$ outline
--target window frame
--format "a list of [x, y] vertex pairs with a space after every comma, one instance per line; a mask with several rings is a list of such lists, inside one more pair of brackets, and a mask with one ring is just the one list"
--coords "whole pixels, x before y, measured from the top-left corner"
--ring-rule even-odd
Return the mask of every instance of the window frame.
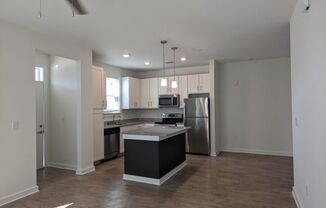
[[[121, 112], [121, 78], [115, 77], [106, 76], [105, 79], [105, 96], [106, 102], [107, 104], [104, 110], [104, 113], [109, 115], [112, 114], [120, 114]], [[107, 106], [108, 106], [108, 98], [109, 96], [113, 96], [114, 97], [113, 95], [109, 95], [108, 92], [108, 79], [110, 79], [117, 80], [118, 82], [119, 91], [118, 98], [118, 109], [116, 110], [108, 110]]]

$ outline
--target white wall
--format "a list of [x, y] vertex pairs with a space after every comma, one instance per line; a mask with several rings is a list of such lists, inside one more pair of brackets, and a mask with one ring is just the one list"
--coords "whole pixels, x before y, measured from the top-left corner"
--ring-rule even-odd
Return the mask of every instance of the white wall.
[[[30, 193], [38, 190], [36, 183], [36, 141], [35, 124], [36, 120], [35, 109], [35, 93], [34, 74], [35, 50], [32, 39], [32, 34], [22, 29], [9, 26], [0, 22], [0, 165], [1, 169], [0, 174], [0, 205], [9, 201], [13, 198], [8, 195], [23, 191], [26, 191]], [[19, 121], [19, 127], [16, 131], [12, 129], [12, 121]]]
[[326, 130], [325, 126], [326, 122], [326, 44], [326, 11], [325, 13], [326, 4], [326, 0], [313, 0], [311, 8], [309, 12], [303, 13], [302, 1], [298, 1], [298, 3], [291, 20], [291, 47], [292, 81], [293, 125], [294, 173], [294, 192], [298, 202], [302, 208], [319, 208], [326, 207]]
[[50, 61], [50, 75], [48, 91], [48, 103], [47, 108], [48, 112], [47, 121], [48, 126], [47, 127], [48, 131], [47, 138], [47, 165], [50, 166], [69, 169], [76, 170], [77, 166], [77, 111], [76, 107], [77, 103], [78, 88], [77, 79], [78, 81], [77, 72], [78, 68], [77, 61], [55, 56], [51, 56]]
[[227, 151], [284, 155], [292, 155], [291, 114], [291, 99], [290, 58], [281, 58], [279, 59], [273, 59], [252, 61], [231, 63], [222, 64], [219, 76], [219, 86], [220, 124], [221, 150]]
[[[38, 33], [32, 32], [16, 25], [5, 23], [0, 21], [0, 163], [1, 167], [0, 176], [0, 205], [17, 198], [37, 191], [36, 178], [36, 163], [35, 98], [34, 71], [35, 63], [35, 50], [38, 49], [46, 53], [79, 60], [79, 68], [82, 68], [77, 72], [78, 80], [78, 90], [76, 110], [77, 110], [77, 135], [78, 139], [77, 168], [77, 173], [84, 173], [93, 169], [93, 149], [92, 116], [91, 89], [91, 76], [92, 54], [91, 50], [72, 45]], [[19, 121], [19, 129], [15, 130], [11, 128], [12, 121]]]

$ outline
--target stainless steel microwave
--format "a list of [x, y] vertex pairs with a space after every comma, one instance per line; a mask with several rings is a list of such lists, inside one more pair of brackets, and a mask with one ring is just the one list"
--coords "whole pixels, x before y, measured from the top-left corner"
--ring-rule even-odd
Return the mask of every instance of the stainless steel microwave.
[[159, 101], [158, 101], [160, 109], [161, 108], [178, 108], [180, 105], [180, 96], [179, 94], [175, 94], [173, 95], [160, 95], [159, 97]]

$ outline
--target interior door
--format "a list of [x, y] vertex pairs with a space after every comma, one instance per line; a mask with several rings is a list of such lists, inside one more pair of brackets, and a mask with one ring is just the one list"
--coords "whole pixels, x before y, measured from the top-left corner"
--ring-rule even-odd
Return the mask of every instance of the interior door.
[[36, 139], [37, 163], [37, 169], [43, 168], [45, 164], [44, 159], [45, 151], [44, 132], [44, 86], [43, 82], [36, 82]]

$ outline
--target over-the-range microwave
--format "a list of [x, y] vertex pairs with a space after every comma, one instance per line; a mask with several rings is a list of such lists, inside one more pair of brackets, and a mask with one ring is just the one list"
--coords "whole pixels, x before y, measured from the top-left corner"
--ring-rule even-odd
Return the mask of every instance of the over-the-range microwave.
[[161, 108], [178, 108], [180, 105], [180, 95], [178, 94], [174, 94], [172, 95], [160, 95], [159, 97], [159, 101], [158, 101], [160, 109]]

